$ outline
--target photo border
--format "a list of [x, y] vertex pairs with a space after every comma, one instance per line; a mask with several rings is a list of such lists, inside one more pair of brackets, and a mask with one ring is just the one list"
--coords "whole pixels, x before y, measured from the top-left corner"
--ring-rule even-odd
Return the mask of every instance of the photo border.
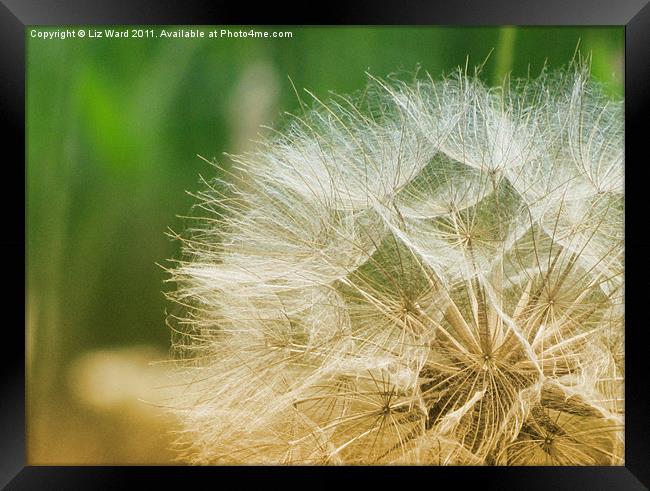
[[[6, 125], [5, 135], [14, 158], [25, 163], [23, 170], [12, 158], [4, 158], [5, 184], [2, 194], [4, 233], [0, 246], [12, 274], [26, 282], [27, 258], [26, 209], [23, 215], [12, 211], [21, 198], [26, 206], [25, 87], [25, 26], [42, 25], [111, 24], [289, 25], [331, 25], [340, 23], [358, 25], [625, 25], [625, 105], [626, 123], [625, 146], [625, 193], [626, 209], [625, 232], [625, 310], [626, 328], [625, 359], [625, 466], [601, 467], [310, 467], [252, 467], [116, 466], [50, 467], [26, 465], [25, 426], [25, 337], [18, 335], [18, 342], [5, 341], [1, 382], [0, 427], [0, 485], [10, 489], [111, 489], [121, 486], [145, 485], [148, 489], [159, 483], [187, 486], [187, 477], [249, 478], [256, 474], [260, 477], [298, 480], [319, 474], [319, 484], [339, 482], [342, 476], [366, 481], [381, 479], [385, 485], [405, 483], [405, 478], [431, 479], [436, 487], [480, 482], [480, 489], [571, 490], [641, 490], [650, 487], [650, 406], [647, 377], [650, 355], [642, 338], [649, 326], [640, 321], [650, 297], [650, 239], [646, 239], [649, 175], [647, 135], [642, 128], [647, 124], [650, 87], [650, 5], [647, 0], [455, 0], [420, 2], [327, 3], [327, 7], [313, 6], [310, 14], [297, 5], [283, 11], [275, 2], [262, 6], [235, 2], [127, 0], [114, 1], [2, 0], [0, 7], [0, 45], [1, 49], [0, 106]], [[4, 301], [11, 316], [4, 324], [5, 333], [19, 331], [20, 319], [25, 323], [26, 297], [8, 281]], [[25, 304], [22, 314], [13, 306]], [[16, 261], [24, 253], [25, 263]], [[16, 231], [24, 229], [23, 240]]]

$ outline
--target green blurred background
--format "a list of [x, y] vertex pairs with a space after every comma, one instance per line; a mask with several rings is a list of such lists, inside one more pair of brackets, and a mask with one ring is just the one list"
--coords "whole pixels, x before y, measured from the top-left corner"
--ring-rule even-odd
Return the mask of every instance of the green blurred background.
[[[307, 88], [321, 98], [330, 92], [347, 93], [362, 89], [368, 72], [378, 76], [421, 68], [435, 77], [469, 61], [470, 66], [481, 64], [494, 48], [481, 75], [492, 84], [510, 71], [516, 76], [538, 73], [542, 66], [559, 67], [569, 63], [577, 49], [592, 56], [592, 72], [612, 98], [623, 96], [624, 28], [264, 28], [259, 30], [292, 31], [292, 38], [248, 39], [77, 38], [45, 40], [32, 37], [27, 27], [27, 188], [28, 204], [27, 352], [28, 462], [32, 464], [123, 464], [170, 463], [174, 423], [161, 408], [168, 394], [167, 365], [150, 362], [168, 358], [170, 334], [164, 322], [167, 303], [163, 296], [165, 273], [157, 264], [179, 255], [178, 245], [164, 235], [168, 227], [179, 231], [193, 201], [185, 191], [199, 189], [199, 174], [211, 177], [214, 171], [197, 154], [229, 164], [221, 152], [247, 151], [262, 125], [280, 122], [283, 111], [297, 111], [299, 104], [289, 77], [298, 89]], [[39, 31], [52, 31], [56, 28], [34, 28]]]

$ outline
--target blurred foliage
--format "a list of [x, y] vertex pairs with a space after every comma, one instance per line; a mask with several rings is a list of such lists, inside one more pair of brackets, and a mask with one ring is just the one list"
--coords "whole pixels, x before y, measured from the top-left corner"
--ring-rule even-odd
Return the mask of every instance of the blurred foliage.
[[[71, 443], [67, 454], [52, 444], [46, 427], [56, 418], [75, 418], [99, 429], [91, 440], [101, 447], [103, 441], [113, 440], [114, 450], [92, 453], [93, 458], [143, 462], [148, 458], [119, 443], [119, 436], [102, 426], [92, 422], [98, 416], [78, 416], [83, 404], [68, 412], [71, 398], [68, 370], [85, 352], [145, 345], [160, 349], [164, 359], [170, 336], [164, 321], [167, 305], [162, 293], [166, 274], [157, 264], [178, 256], [178, 245], [163, 235], [168, 227], [179, 231], [193, 200], [185, 191], [199, 189], [198, 175], [214, 173], [196, 154], [228, 163], [222, 153], [246, 150], [262, 124], [278, 124], [284, 111], [298, 111], [299, 103], [292, 81], [305, 101], [310, 97], [300, 91], [305, 87], [319, 97], [327, 97], [328, 91], [347, 93], [362, 89], [369, 73], [381, 77], [394, 73], [413, 73], [418, 67], [436, 77], [461, 65], [475, 66], [487, 61], [480, 75], [493, 84], [510, 71], [516, 77], [539, 73], [542, 66], [559, 67], [566, 65], [577, 50], [592, 57], [592, 72], [613, 98], [623, 96], [624, 28], [514, 27], [490, 28], [382, 28], [273, 28], [293, 31], [293, 38], [271, 39], [141, 39], [77, 38], [45, 40], [31, 37], [27, 28], [27, 151], [28, 231], [27, 325], [30, 456], [37, 462], [85, 461], [90, 457]], [[164, 450], [147, 454], [150, 461], [164, 461], [169, 457]]]

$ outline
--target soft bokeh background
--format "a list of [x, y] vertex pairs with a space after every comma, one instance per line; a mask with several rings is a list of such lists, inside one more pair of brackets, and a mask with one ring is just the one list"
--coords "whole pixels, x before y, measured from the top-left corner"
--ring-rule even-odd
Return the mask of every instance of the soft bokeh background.
[[247, 150], [263, 124], [278, 123], [284, 111], [296, 111], [299, 105], [289, 77], [298, 89], [307, 88], [320, 97], [362, 89], [368, 72], [378, 76], [421, 68], [435, 77], [460, 65], [479, 65], [492, 52], [481, 75], [492, 84], [511, 71], [516, 76], [538, 73], [544, 63], [554, 68], [567, 64], [577, 49], [592, 56], [592, 72], [613, 98], [623, 96], [624, 28], [502, 28], [275, 28], [294, 32], [290, 39], [34, 39], [27, 28], [27, 122], [28, 260], [26, 340], [27, 351], [28, 463], [33, 464], [139, 464], [172, 462], [173, 422], [161, 408], [170, 392], [167, 363], [151, 363], [168, 358], [170, 334], [164, 322], [167, 303], [163, 297], [165, 273], [158, 265], [178, 255], [178, 245], [164, 235], [168, 228], [179, 230], [193, 200], [185, 191], [199, 189], [199, 173], [209, 177], [215, 170], [195, 155], [229, 162], [221, 153]]

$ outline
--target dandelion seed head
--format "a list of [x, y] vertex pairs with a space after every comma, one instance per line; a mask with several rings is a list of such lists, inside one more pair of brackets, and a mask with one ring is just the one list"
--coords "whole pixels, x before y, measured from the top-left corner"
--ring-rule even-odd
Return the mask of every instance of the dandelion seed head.
[[588, 65], [576, 62], [563, 71], [489, 87], [463, 70], [439, 80], [422, 77], [410, 82], [371, 78], [363, 95], [319, 100], [288, 119], [284, 128], [258, 144], [257, 150], [233, 157], [234, 167], [210, 181], [198, 195], [196, 220], [182, 238], [185, 256], [170, 272], [178, 287], [171, 296], [185, 313], [172, 321], [183, 389], [175, 404], [182, 428], [178, 438], [185, 457], [192, 463], [359, 464], [414, 463], [441, 465], [621, 465], [622, 459], [623, 137], [621, 103], [607, 100], [589, 76]]

